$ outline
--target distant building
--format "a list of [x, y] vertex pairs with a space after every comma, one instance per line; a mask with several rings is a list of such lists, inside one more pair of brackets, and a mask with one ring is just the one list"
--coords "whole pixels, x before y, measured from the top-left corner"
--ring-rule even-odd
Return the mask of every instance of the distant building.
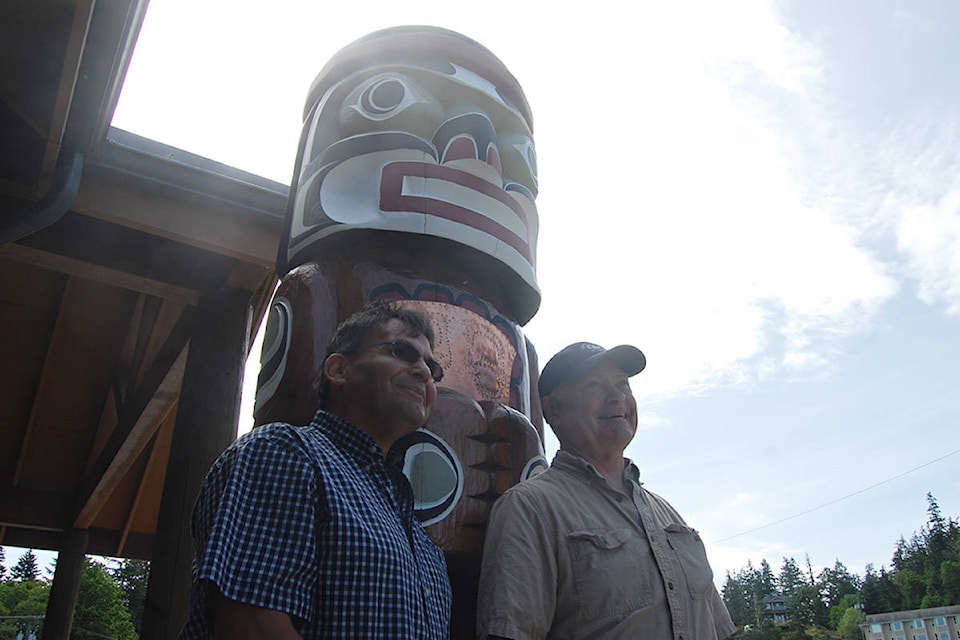
[[867, 615], [865, 622], [859, 625], [866, 640], [960, 640], [960, 605]]
[[770, 621], [775, 626], [783, 626], [789, 624], [794, 608], [790, 598], [778, 594], [774, 594], [763, 598], [764, 615], [766, 620]]

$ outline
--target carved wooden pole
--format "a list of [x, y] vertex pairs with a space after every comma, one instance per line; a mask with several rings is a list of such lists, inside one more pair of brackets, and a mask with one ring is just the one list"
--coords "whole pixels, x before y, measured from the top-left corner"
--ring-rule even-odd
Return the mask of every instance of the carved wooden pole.
[[473, 638], [476, 587], [484, 530], [492, 502], [511, 485], [545, 468], [539, 398], [535, 392], [537, 365], [535, 352], [520, 330], [540, 306], [535, 270], [538, 219], [536, 207], [537, 179], [531, 112], [521, 87], [500, 60], [481, 45], [457, 33], [430, 27], [400, 27], [370, 34], [339, 51], [321, 71], [310, 90], [277, 268], [283, 280], [272, 305], [265, 337], [255, 416], [257, 424], [275, 421], [305, 424], [317, 409], [317, 381], [327, 343], [338, 323], [367, 303], [390, 299], [430, 317], [437, 335], [434, 353], [446, 371], [432, 415], [423, 429], [398, 443], [406, 458], [405, 470], [414, 488], [417, 516], [446, 554], [454, 591], [453, 637]]

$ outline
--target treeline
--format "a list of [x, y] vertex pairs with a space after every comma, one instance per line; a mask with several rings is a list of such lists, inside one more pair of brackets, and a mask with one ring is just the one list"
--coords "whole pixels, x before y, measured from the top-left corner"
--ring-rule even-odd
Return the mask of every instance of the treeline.
[[800, 639], [809, 640], [810, 635], [828, 637], [828, 630], [848, 640], [861, 640], [858, 624], [871, 614], [960, 604], [960, 525], [956, 519], [943, 517], [933, 494], [927, 493], [928, 522], [907, 541], [902, 536], [896, 544], [890, 572], [883, 565], [878, 572], [872, 564], [868, 564], [862, 577], [850, 571], [839, 561], [815, 575], [808, 556], [801, 567], [793, 558], [784, 558], [776, 575], [765, 558], [757, 568], [750, 563], [737, 572], [727, 574], [722, 594], [731, 616], [746, 637], [785, 640]]
[[[122, 560], [106, 564], [88, 557], [84, 561], [73, 621], [72, 639], [113, 638], [117, 640], [138, 640], [150, 563], [136, 560]], [[43, 576], [32, 550], [25, 551], [8, 571], [5, 566], [5, 550], [0, 546], [0, 640], [12, 640], [19, 637], [40, 637], [50, 591], [54, 567], [47, 568]]]

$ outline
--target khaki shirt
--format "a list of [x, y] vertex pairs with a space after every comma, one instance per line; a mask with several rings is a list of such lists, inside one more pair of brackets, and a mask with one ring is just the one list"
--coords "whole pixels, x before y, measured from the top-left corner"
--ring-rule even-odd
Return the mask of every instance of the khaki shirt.
[[494, 506], [487, 531], [478, 602], [478, 638], [494, 635], [515, 639], [570, 639], [719, 640], [734, 633], [735, 627], [716, 589], [701, 538], [665, 500], [641, 487], [638, 469], [628, 461], [625, 472], [632, 499], [611, 488], [604, 478], [585, 460], [560, 450], [549, 470], [508, 490]]

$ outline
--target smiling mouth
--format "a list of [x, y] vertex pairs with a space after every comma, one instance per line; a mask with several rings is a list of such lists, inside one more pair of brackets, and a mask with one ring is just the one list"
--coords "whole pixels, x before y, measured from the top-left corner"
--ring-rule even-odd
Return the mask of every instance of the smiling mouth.
[[614, 414], [610, 415], [599, 416], [599, 420], [605, 422], [630, 422], [626, 414]]
[[414, 397], [422, 403], [425, 402], [426, 396], [425, 390], [418, 388], [408, 386], [400, 388], [406, 393], [404, 394]]

